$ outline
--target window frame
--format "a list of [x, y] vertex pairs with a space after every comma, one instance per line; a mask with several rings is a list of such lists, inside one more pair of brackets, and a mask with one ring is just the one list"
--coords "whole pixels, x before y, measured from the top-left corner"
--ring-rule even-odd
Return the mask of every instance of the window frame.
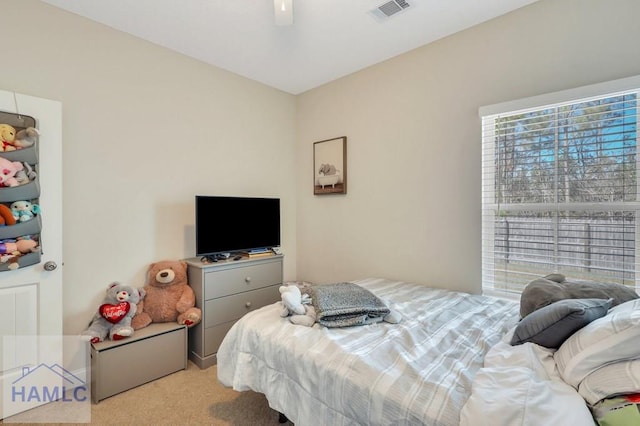
[[[485, 127], [487, 120], [495, 120], [495, 116], [514, 115], [533, 111], [553, 105], [557, 106], [574, 104], [604, 97], [613, 97], [625, 92], [637, 91], [636, 146], [638, 150], [636, 157], [636, 197], [640, 197], [640, 75], [626, 78], [600, 83], [481, 107], [479, 111], [482, 127], [481, 174], [481, 247], [482, 289], [484, 294], [515, 299], [519, 298], [519, 292], [496, 289], [493, 285], [495, 281], [494, 245], [495, 241], [495, 215], [498, 209], [510, 211], [549, 211], [550, 204], [558, 207], [557, 211], [569, 211], [582, 210], [586, 211], [611, 210], [634, 211], [636, 215], [635, 228], [635, 290], [640, 293], [640, 200], [608, 203], [585, 202], [581, 203], [572, 202], [556, 203], [523, 203], [515, 205], [502, 205], [486, 200], [495, 200], [495, 186], [485, 184], [496, 180], [496, 165], [486, 159], [494, 156], [496, 147], [495, 134], [487, 136]], [[558, 239], [554, 236], [554, 245]], [[488, 212], [494, 213], [488, 217]], [[490, 257], [485, 253], [491, 253]]]

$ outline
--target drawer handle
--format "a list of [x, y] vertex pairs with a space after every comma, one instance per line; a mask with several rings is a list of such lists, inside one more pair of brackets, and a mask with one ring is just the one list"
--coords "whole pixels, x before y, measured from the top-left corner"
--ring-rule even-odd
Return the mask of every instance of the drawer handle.
[[251, 277], [246, 277], [245, 280], [246, 283], [249, 284], [250, 284], [251, 280]]
[[251, 302], [246, 302], [245, 305], [246, 308], [250, 308], [251, 306]]

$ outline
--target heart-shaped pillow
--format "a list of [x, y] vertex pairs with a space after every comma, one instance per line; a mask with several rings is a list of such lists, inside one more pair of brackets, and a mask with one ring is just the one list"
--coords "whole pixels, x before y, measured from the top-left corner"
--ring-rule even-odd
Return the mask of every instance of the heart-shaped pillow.
[[115, 324], [122, 320], [126, 316], [130, 309], [130, 305], [127, 301], [116, 304], [104, 304], [100, 306], [99, 311], [100, 315], [105, 319], [111, 323]]

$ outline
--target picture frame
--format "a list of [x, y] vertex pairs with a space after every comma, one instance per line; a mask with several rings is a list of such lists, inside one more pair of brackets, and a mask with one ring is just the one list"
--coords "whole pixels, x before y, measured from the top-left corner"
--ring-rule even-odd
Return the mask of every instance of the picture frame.
[[339, 194], [346, 194], [347, 190], [347, 136], [340, 137], [314, 142], [313, 147], [313, 157], [314, 195]]

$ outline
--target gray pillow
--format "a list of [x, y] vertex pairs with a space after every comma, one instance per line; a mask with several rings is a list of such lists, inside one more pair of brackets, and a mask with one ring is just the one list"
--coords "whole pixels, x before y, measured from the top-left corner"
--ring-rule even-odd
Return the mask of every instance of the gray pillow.
[[596, 319], [606, 315], [613, 301], [612, 299], [565, 299], [553, 303], [537, 310], [528, 315], [521, 320], [516, 328], [510, 345], [517, 345], [530, 342], [549, 348], [557, 349], [569, 337], [578, 330]]
[[564, 275], [556, 273], [531, 281], [524, 289], [521, 295], [520, 302], [520, 315], [522, 319], [532, 312], [559, 300], [568, 299], [585, 299], [589, 298], [608, 299], [613, 299], [612, 306], [614, 306], [638, 298], [638, 295], [631, 287], [615, 283], [601, 282], [573, 279], [567, 279]]

